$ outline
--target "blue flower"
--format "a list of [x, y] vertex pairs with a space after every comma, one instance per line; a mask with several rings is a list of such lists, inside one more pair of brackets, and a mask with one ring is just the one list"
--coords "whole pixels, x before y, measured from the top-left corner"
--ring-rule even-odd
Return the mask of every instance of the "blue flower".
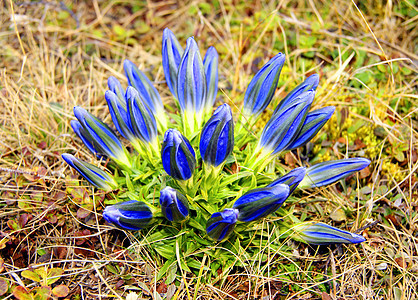
[[289, 150], [295, 149], [304, 145], [310, 141], [319, 131], [331, 117], [335, 110], [334, 105], [329, 107], [325, 107], [308, 113], [300, 131], [293, 142], [286, 148]]
[[105, 98], [107, 102], [110, 114], [113, 122], [116, 128], [123, 137], [131, 141], [134, 136], [134, 133], [130, 125], [130, 117], [127, 111], [126, 100], [123, 106], [117, 94], [109, 90], [105, 92]]
[[345, 178], [353, 174], [358, 171], [362, 170], [370, 164], [370, 160], [363, 158], [350, 158], [348, 159], [344, 159], [319, 163], [308, 168], [307, 169], [306, 175], [302, 181], [299, 186], [300, 189], [305, 189], [309, 188], [318, 187], [331, 184], [337, 181]]
[[146, 104], [145, 105], [137, 90], [132, 87], [128, 87], [126, 93], [126, 98], [128, 103], [129, 123], [129, 127], [131, 127], [134, 134], [137, 137], [144, 143], [154, 143], [157, 137], [157, 126], [155, 118], [153, 113]]
[[222, 164], [231, 153], [234, 146], [234, 127], [231, 109], [228, 104], [223, 104], [217, 108], [212, 116], [205, 125], [201, 133], [199, 149], [201, 154], [202, 159], [205, 163], [216, 167]]
[[178, 70], [183, 54], [183, 49], [173, 33], [169, 28], [165, 28], [163, 32], [162, 49], [162, 63], [165, 76], [167, 84], [172, 94], [177, 98], [177, 74]]
[[123, 229], [132, 230], [139, 230], [145, 227], [151, 222], [152, 218], [152, 213], [150, 209], [146, 203], [134, 200], [130, 200], [111, 205], [106, 207], [103, 213], [103, 216], [106, 221], [113, 224], [119, 228]]
[[294, 169], [270, 183], [267, 187], [272, 187], [281, 184], [285, 184], [289, 186], [289, 197], [297, 187], [301, 181], [302, 181], [305, 176], [306, 172], [306, 168], [302, 167], [301, 167]]
[[91, 184], [98, 188], [102, 189], [106, 191], [110, 191], [118, 188], [118, 185], [112, 175], [91, 164], [76, 158], [70, 154], [62, 154], [62, 158], [73, 168], [84, 178]]
[[211, 215], [210, 219], [207, 222], [206, 231], [208, 235], [214, 240], [221, 241], [227, 238], [233, 230], [237, 221], [238, 215], [238, 210], [234, 209], [225, 209], [221, 212], [217, 212]]
[[193, 37], [187, 39], [186, 48], [179, 66], [177, 77], [177, 94], [180, 107], [182, 111], [197, 112], [201, 112], [206, 101], [207, 87], [205, 71], [198, 47]]
[[118, 106], [122, 107], [126, 112], [127, 108], [127, 105], [125, 97], [125, 91], [120, 83], [115, 77], [112, 76], [108, 78], [108, 86], [110, 91], [117, 95], [118, 102]]
[[287, 198], [289, 194], [289, 186], [284, 184], [278, 184], [271, 187], [260, 188], [254, 189], [246, 193], [234, 202], [233, 208], [239, 210], [238, 220], [246, 222], [254, 221], [262, 218], [276, 211], [284, 202]]
[[309, 90], [315, 91], [319, 83], [319, 76], [316, 74], [314, 74], [305, 79], [305, 81], [300, 84], [290, 92], [287, 95], [284, 99], [282, 99], [275, 109], [273, 113], [273, 115], [275, 114], [281, 109], [286, 106], [303, 93]]
[[104, 123], [100, 120], [89, 113], [81, 107], [74, 107], [74, 114], [84, 129], [90, 136], [92, 141], [94, 141], [94, 148], [100, 151], [100, 154], [103, 154], [112, 159], [116, 162], [122, 166], [126, 167], [130, 167], [130, 161], [124, 148], [119, 140], [113, 131]]
[[124, 60], [124, 70], [130, 86], [134, 87], [137, 91], [139, 95], [146, 105], [155, 115], [158, 114], [163, 113], [164, 109], [163, 106], [162, 101], [158, 92], [153, 85], [146, 75], [139, 70], [134, 63], [128, 60]]
[[294, 140], [302, 127], [311, 104], [314, 98], [314, 91], [308, 91], [297, 97], [290, 105], [286, 106], [277, 113], [273, 115], [264, 128], [261, 136], [259, 145], [267, 151], [272, 153], [274, 155], [286, 149]]
[[101, 151], [97, 149], [97, 146], [95, 146], [95, 143], [91, 136], [89, 135], [88, 131], [85, 130], [79, 121], [75, 120], [70, 120], [70, 124], [73, 130], [82, 141], [84, 144], [88, 149], [90, 151], [94, 154], [99, 158], [102, 156], [98, 153]]
[[262, 67], [254, 77], [248, 86], [244, 98], [244, 114], [248, 116], [252, 115], [257, 116], [262, 113], [271, 101], [277, 87], [282, 67], [285, 61], [285, 54], [280, 53], [275, 56], [266, 64]]
[[164, 216], [170, 221], [175, 222], [179, 222], [185, 219], [189, 214], [189, 210], [187, 198], [182, 194], [178, 191], [168, 186], [160, 191], [160, 203], [162, 212]]
[[218, 67], [219, 55], [214, 47], [209, 47], [204, 58], [203, 62], [205, 73], [207, 85], [206, 108], [204, 108], [208, 111], [212, 111], [211, 110], [215, 102], [218, 90]]
[[174, 129], [170, 129], [166, 131], [164, 136], [164, 140], [161, 152], [163, 166], [168, 175], [178, 180], [186, 180], [192, 177], [196, 164], [195, 153], [190, 143], [178, 130]]
[[317, 245], [328, 245], [345, 243], [346, 244], [354, 244], [363, 242], [366, 240], [363, 236], [353, 233], [336, 228], [323, 223], [309, 222], [306, 222], [295, 225], [293, 228], [295, 234], [291, 237], [297, 240], [310, 244]]

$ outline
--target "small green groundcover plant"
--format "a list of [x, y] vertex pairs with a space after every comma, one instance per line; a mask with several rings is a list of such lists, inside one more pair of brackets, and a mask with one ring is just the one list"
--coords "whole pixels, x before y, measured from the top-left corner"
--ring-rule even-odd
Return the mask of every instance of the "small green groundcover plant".
[[[104, 219], [121, 229], [140, 230], [151, 249], [166, 259], [163, 271], [179, 261], [183, 270], [200, 269], [201, 263], [195, 258], [209, 253], [212, 259], [211, 266], [213, 272], [232, 264], [243, 264], [236, 259], [240, 255], [249, 258], [266, 246], [277, 252], [280, 239], [289, 237], [309, 244], [324, 245], [343, 243], [359, 243], [365, 240], [362, 236], [318, 222], [302, 222], [291, 214], [292, 205], [287, 210], [281, 207], [288, 198], [293, 199], [300, 189], [311, 189], [334, 183], [368, 166], [370, 161], [364, 158], [352, 158], [323, 162], [306, 168], [300, 167], [287, 172], [276, 158], [309, 142], [332, 116], [335, 107], [325, 107], [315, 110], [310, 110], [319, 81], [318, 74], [311, 75], [280, 101], [261, 133], [255, 136], [252, 131], [261, 114], [270, 104], [277, 87], [285, 56], [280, 52], [258, 71], [246, 89], [242, 109], [235, 123], [230, 106], [225, 103], [213, 108], [218, 90], [218, 54], [214, 47], [209, 47], [202, 61], [197, 44], [193, 37], [188, 38], [185, 50], [171, 31], [164, 29], [162, 46], [162, 63], [167, 85], [175, 100], [179, 114], [167, 114], [158, 92], [144, 73], [131, 61], [125, 59], [124, 68], [129, 85], [126, 90], [116, 78], [110, 76], [105, 96], [113, 123], [120, 135], [131, 143], [135, 153], [129, 153], [113, 130], [107, 125], [81, 107], [74, 107], [75, 120], [71, 121], [72, 128], [88, 149], [98, 158], [109, 159], [111, 173], [69, 154], [62, 154], [63, 159], [92, 185], [109, 193], [114, 200], [103, 212]], [[281, 216], [273, 233], [263, 232], [261, 220], [272, 215]]]

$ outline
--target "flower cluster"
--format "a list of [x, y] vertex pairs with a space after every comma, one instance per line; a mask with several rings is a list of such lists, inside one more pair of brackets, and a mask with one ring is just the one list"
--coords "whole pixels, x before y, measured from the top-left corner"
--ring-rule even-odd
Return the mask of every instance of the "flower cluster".
[[[202, 60], [196, 41], [193, 37], [188, 38], [184, 49], [171, 31], [165, 28], [163, 35], [162, 50], [162, 62], [165, 78], [180, 113], [180, 118], [166, 113], [160, 95], [150, 79], [133, 63], [127, 59], [123, 64], [128, 84], [126, 90], [116, 78], [110, 76], [105, 97], [114, 126], [119, 134], [130, 142], [137, 154], [131, 155], [112, 128], [80, 107], [74, 107], [74, 114], [77, 120], [71, 121], [72, 128], [88, 149], [98, 158], [110, 159], [110, 167], [119, 167], [124, 177], [119, 177], [68, 154], [62, 154], [63, 159], [91, 184], [100, 189], [113, 193], [115, 199], [128, 198], [121, 202], [106, 207], [103, 213], [105, 220], [123, 229], [140, 230], [155, 220], [161, 222], [173, 222], [173, 226], [193, 222], [195, 228], [204, 228], [208, 236], [217, 241], [227, 240], [238, 225], [256, 221], [275, 213], [296, 190], [321, 187], [343, 179], [368, 166], [370, 161], [364, 158], [355, 158], [324, 162], [308, 167], [299, 167], [272, 180], [268, 170], [278, 170], [275, 158], [284, 153], [305, 145], [313, 138], [330, 118], [336, 109], [332, 106], [311, 110], [319, 80], [318, 74], [311, 75], [278, 103], [259, 137], [250, 136], [249, 131], [273, 100], [285, 58], [282, 52], [276, 55], [262, 67], [250, 82], [245, 93], [242, 110], [235, 125], [230, 105], [224, 103], [213, 109], [218, 90], [218, 54], [214, 47], [210, 47]], [[320, 223], [305, 223], [292, 224], [295, 239], [313, 244], [356, 243], [364, 241], [361, 236]], [[157, 186], [157, 195], [139, 195], [139, 189], [121, 195], [117, 193], [124, 190], [124, 178], [126, 185], [140, 185], [139, 179], [148, 172], [154, 174], [149, 186]], [[244, 149], [249, 155], [234, 155]], [[159, 207], [153, 200], [159, 197]], [[205, 224], [197, 224], [197, 220], [204, 220]], [[231, 171], [234, 164], [236, 171]]]

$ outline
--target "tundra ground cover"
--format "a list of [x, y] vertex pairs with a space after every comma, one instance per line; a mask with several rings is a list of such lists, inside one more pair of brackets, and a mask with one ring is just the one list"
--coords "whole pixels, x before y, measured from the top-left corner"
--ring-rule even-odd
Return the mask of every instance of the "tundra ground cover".
[[[124, 298], [132, 290], [143, 298], [188, 297], [239, 299], [250, 293], [250, 298], [323, 298], [354, 297], [368, 299], [414, 297], [417, 280], [416, 131], [417, 120], [416, 107], [416, 8], [409, 2], [389, 3], [384, 6], [372, 1], [360, 4], [341, 2], [330, 3], [296, 2], [270, 3], [220, 2], [213, 5], [202, 2], [179, 4], [167, 1], [142, 5], [109, 1], [86, 3], [5, 3], [2, 13], [1, 37], [4, 47], [1, 53], [1, 196], [1, 285], [5, 294], [20, 293], [83, 296], [94, 299], [117, 294]], [[166, 86], [161, 65], [161, 34], [164, 27], [171, 27], [183, 44], [189, 35], [197, 36], [200, 47], [216, 46], [220, 56], [220, 86], [219, 101], [238, 107], [243, 100], [244, 90], [257, 70], [279, 51], [287, 56], [274, 100], [276, 104], [307, 75], [318, 73], [321, 79], [313, 107], [337, 106], [336, 114], [310, 145], [282, 159], [286, 165], [297, 167], [304, 161], [313, 163], [360, 154], [372, 160], [370, 167], [348, 181], [307, 193], [293, 205], [292, 215], [300, 219], [312, 219], [354, 231], [366, 225], [374, 225], [360, 231], [367, 240], [361, 247], [313, 247], [290, 241], [273, 241], [281, 246], [273, 253], [267, 245], [272, 242], [279, 218], [263, 222], [260, 229], [264, 238], [258, 242], [262, 255], [246, 262], [245, 254], [227, 268], [217, 267], [214, 275], [205, 266], [216, 265], [216, 252], [195, 262], [198, 273], [189, 272], [180, 264], [163, 270], [165, 260], [147, 246], [147, 236], [118, 231], [106, 225], [101, 216], [107, 195], [95, 191], [65, 166], [59, 155], [64, 152], [76, 153], [82, 159], [96, 163], [71, 131], [72, 108], [78, 104], [111, 123], [105, 101], [106, 79], [111, 75], [123, 81], [123, 59], [128, 58], [138, 64], [153, 80], [165, 103], [175, 108]], [[268, 121], [271, 111], [262, 116]]]

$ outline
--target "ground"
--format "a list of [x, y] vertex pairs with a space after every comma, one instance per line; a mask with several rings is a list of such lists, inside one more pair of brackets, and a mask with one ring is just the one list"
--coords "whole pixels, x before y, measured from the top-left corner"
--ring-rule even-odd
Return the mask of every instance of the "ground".
[[[0, 137], [0, 299], [45, 299], [49, 297], [64, 299], [271, 299], [413, 299], [417, 297], [418, 274], [417, 131], [417, 32], [418, 8], [413, 1], [267, 1], [119, 1], [17, 1], [5, 0], [0, 10]], [[232, 265], [226, 270], [219, 266], [214, 274], [204, 268], [214, 258], [208, 254], [199, 260], [200, 273], [162, 269], [166, 260], [144, 244], [143, 235], [115, 229], [104, 222], [101, 214], [108, 196], [91, 188], [62, 161], [61, 153], [70, 152], [85, 160], [98, 164], [69, 127], [73, 107], [78, 104], [110, 124], [110, 118], [104, 97], [107, 78], [112, 75], [124, 82], [122, 60], [129, 58], [151, 77], [166, 104], [172, 106], [173, 100], [165, 83], [161, 62], [161, 44], [162, 30], [168, 26], [183, 44], [193, 34], [202, 50], [214, 45], [220, 56], [218, 101], [229, 103], [238, 115], [246, 87], [259, 68], [278, 52], [287, 54], [274, 104], [308, 75], [318, 73], [321, 79], [313, 107], [332, 105], [337, 107], [336, 113], [309, 146], [284, 156], [279, 162], [291, 167], [299, 166], [302, 160], [310, 163], [363, 155], [372, 161], [370, 166], [348, 180], [328, 187], [301, 193], [299, 200], [292, 204], [292, 213], [300, 219], [312, 219], [362, 234], [367, 241], [359, 245], [315, 247], [287, 240], [278, 240], [282, 245], [276, 250]], [[275, 231], [274, 219], [262, 223], [266, 232]], [[269, 109], [258, 124], [259, 129], [272, 113]]]

